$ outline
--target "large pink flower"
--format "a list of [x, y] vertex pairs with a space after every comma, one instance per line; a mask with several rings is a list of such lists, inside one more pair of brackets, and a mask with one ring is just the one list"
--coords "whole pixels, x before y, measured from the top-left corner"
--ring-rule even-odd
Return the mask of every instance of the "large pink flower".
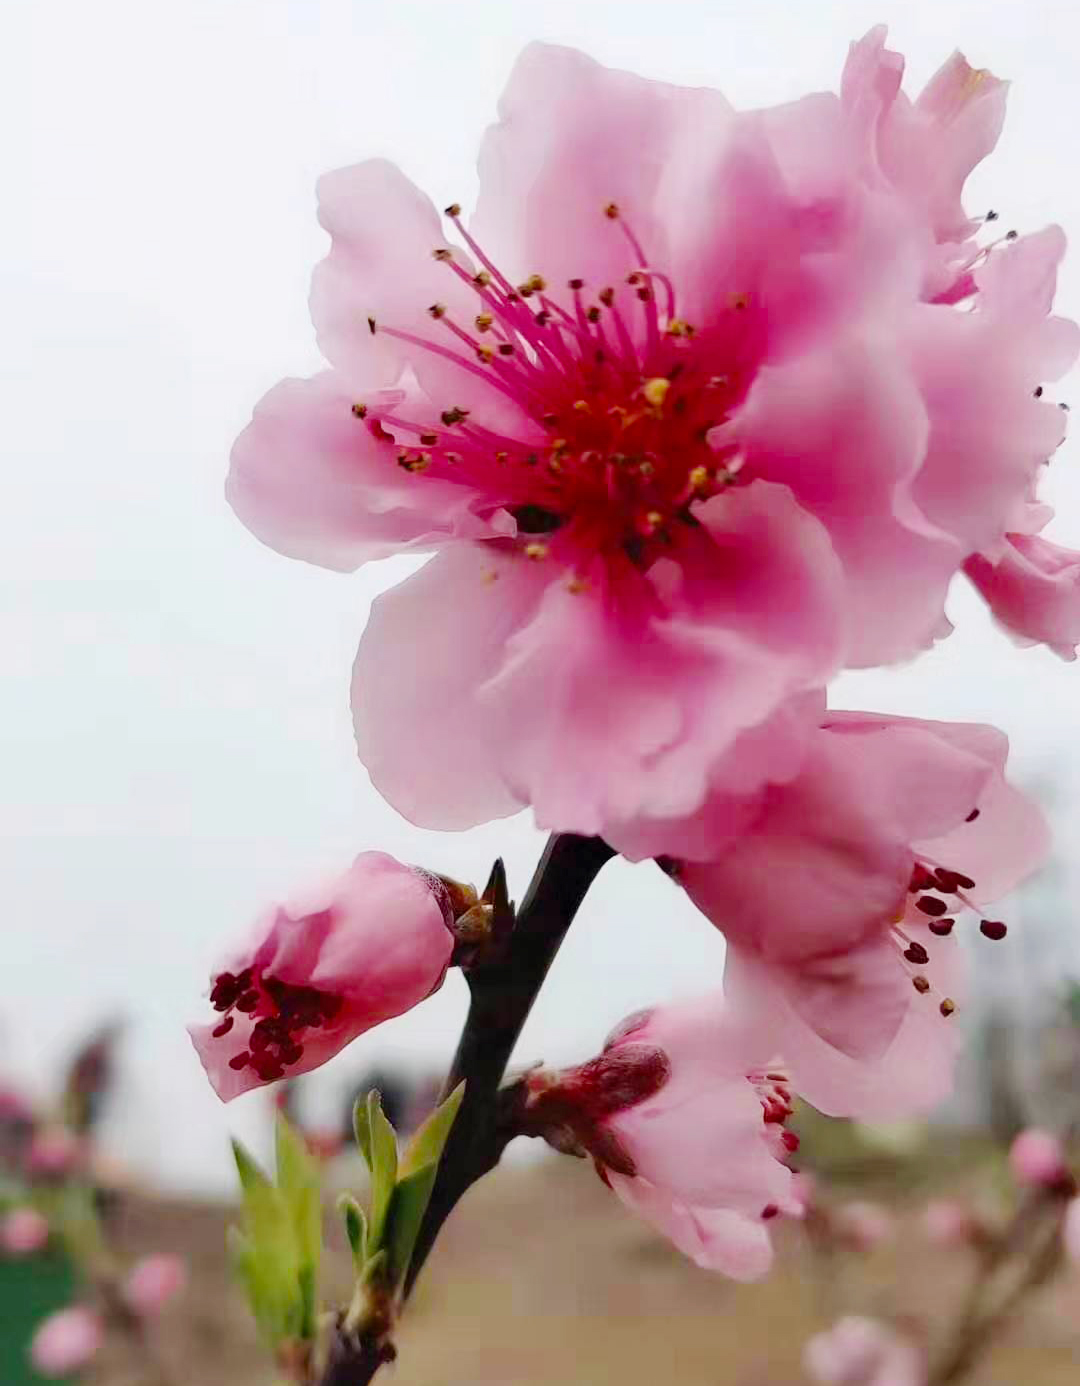
[[442, 223], [431, 203], [391, 165], [377, 160], [326, 175], [319, 184], [320, 217], [333, 242], [313, 281], [312, 313], [330, 372], [272, 390], [235, 446], [228, 495], [245, 524], [280, 551], [341, 570], [406, 548], [441, 550], [423, 570], [377, 600], [356, 664], [353, 698], [359, 749], [377, 787], [407, 816], [428, 827], [459, 828], [532, 805], [542, 826], [591, 834], [624, 825], [642, 854], [679, 850], [685, 824], [711, 791], [790, 776], [814, 720], [806, 695], [843, 666], [908, 657], [942, 632], [945, 587], [967, 556], [998, 543], [1028, 498], [1035, 473], [1061, 439], [1063, 414], [1034, 389], [1066, 368], [1076, 349], [1072, 325], [1046, 317], [1063, 238], [1055, 229], [1005, 247], [979, 248], [958, 200], [965, 174], [993, 145], [1001, 119], [1003, 85], [953, 58], [913, 107], [897, 92], [902, 65], [876, 31], [852, 50], [840, 97], [820, 93], [778, 108], [737, 113], [716, 93], [651, 83], [563, 49], [532, 45], [519, 60], [480, 155], [480, 198], [468, 229], [456, 204]]
[[599, 1172], [623, 1203], [656, 1227], [699, 1265], [748, 1281], [765, 1274], [773, 1254], [766, 1224], [780, 1212], [798, 1213], [791, 1173], [784, 1162], [799, 1143], [783, 1126], [792, 1109], [784, 1074], [770, 1071], [755, 1057], [749, 1031], [737, 1024], [718, 993], [632, 1016], [613, 1033], [599, 1058], [554, 1075], [541, 1070], [528, 1074], [525, 1126], [558, 1145], [576, 1141], [594, 1156]]
[[[692, 898], [728, 939], [727, 986], [734, 1005], [766, 1029], [790, 1067], [799, 1091], [818, 1108], [837, 1115], [883, 1116], [929, 1107], [948, 1091], [956, 1029], [949, 1021], [962, 980], [953, 928], [958, 911], [974, 912], [1007, 892], [1043, 861], [1048, 847], [1046, 826], [1037, 808], [1003, 779], [1007, 740], [992, 728], [833, 712], [813, 740], [799, 776], [758, 796], [733, 846], [708, 862], [681, 861], [672, 867]], [[998, 940], [1007, 932], [1000, 920], [982, 919], [983, 935]]]
[[441, 986], [454, 948], [453, 909], [449, 892], [440, 880], [378, 852], [361, 853], [347, 873], [300, 906], [274, 908], [257, 926], [255, 939], [214, 977], [209, 1000], [218, 1014], [214, 1022], [189, 1027], [195, 1047], [217, 1094], [226, 1101], [260, 1084], [307, 1072], [321, 1065], [367, 1029], [414, 1006]]

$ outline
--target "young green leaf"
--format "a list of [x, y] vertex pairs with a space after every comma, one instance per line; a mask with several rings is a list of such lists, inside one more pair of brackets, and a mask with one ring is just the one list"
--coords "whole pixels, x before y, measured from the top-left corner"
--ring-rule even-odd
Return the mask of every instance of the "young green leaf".
[[427, 1118], [414, 1134], [405, 1151], [401, 1166], [401, 1175], [407, 1176], [428, 1165], [437, 1165], [439, 1161], [464, 1096], [465, 1085], [463, 1081], [449, 1095]]
[[372, 1151], [370, 1123], [368, 1117], [368, 1099], [358, 1097], [354, 1105], [353, 1114], [353, 1129], [357, 1145], [364, 1160], [370, 1170], [372, 1166]]
[[[319, 1171], [302, 1138], [283, 1117], [279, 1116], [276, 1131], [276, 1153], [278, 1186], [291, 1219], [296, 1243], [299, 1270], [314, 1284], [317, 1280], [322, 1244], [322, 1219]], [[314, 1303], [307, 1307], [314, 1314]]]
[[356, 1198], [347, 1192], [338, 1197], [337, 1205], [344, 1217], [346, 1234], [350, 1245], [355, 1273], [359, 1276], [367, 1259], [368, 1228], [366, 1215]]
[[425, 1211], [429, 1202], [437, 1171], [437, 1165], [429, 1164], [402, 1178], [395, 1187], [387, 1221], [386, 1239], [390, 1276], [393, 1284], [400, 1284], [406, 1275]]
[[386, 1218], [397, 1177], [398, 1165], [397, 1141], [394, 1129], [382, 1109], [380, 1095], [375, 1089], [368, 1095], [367, 1110], [371, 1144], [371, 1205], [369, 1227], [369, 1249], [374, 1252], [382, 1245]]

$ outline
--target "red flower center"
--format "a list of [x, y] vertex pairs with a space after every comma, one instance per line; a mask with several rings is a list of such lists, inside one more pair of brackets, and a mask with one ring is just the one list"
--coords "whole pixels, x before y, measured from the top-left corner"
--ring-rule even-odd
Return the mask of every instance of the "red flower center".
[[340, 1011], [342, 999], [339, 995], [288, 983], [248, 968], [237, 974], [223, 972], [215, 978], [210, 997], [211, 1005], [225, 1016], [212, 1032], [215, 1039], [224, 1039], [234, 1028], [236, 1011], [252, 1016], [254, 1022], [247, 1039], [247, 1049], [240, 1048], [228, 1062], [236, 1071], [250, 1066], [262, 1081], [273, 1081], [284, 1076], [286, 1069], [298, 1063], [304, 1052], [303, 1038], [309, 1031], [330, 1024]]

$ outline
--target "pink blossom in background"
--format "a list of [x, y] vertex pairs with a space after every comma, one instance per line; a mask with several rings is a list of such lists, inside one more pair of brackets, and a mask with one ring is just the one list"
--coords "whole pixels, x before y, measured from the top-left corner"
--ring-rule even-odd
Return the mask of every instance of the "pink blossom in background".
[[893, 1238], [896, 1231], [895, 1220], [891, 1213], [881, 1205], [865, 1200], [853, 1200], [840, 1206], [835, 1213], [835, 1225], [842, 1238], [858, 1251], [868, 1252]]
[[189, 1027], [193, 1042], [215, 1091], [225, 1101], [263, 1083], [312, 1071], [369, 1028], [418, 1004], [442, 984], [454, 947], [450, 894], [439, 879], [376, 851], [361, 854], [346, 873], [299, 904], [272, 909], [258, 924], [254, 939], [213, 980], [210, 1001], [217, 1015], [212, 1022]]
[[811, 1338], [804, 1349], [804, 1365], [813, 1380], [823, 1386], [926, 1386], [927, 1374], [925, 1355], [919, 1347], [878, 1320], [853, 1316], [841, 1319], [830, 1329]]
[[924, 1233], [928, 1240], [939, 1246], [961, 1246], [972, 1242], [978, 1234], [979, 1225], [971, 1210], [958, 1200], [942, 1198], [930, 1201], [923, 1210], [922, 1225]]
[[732, 1002], [787, 1062], [799, 1094], [828, 1114], [876, 1119], [900, 1116], [931, 1108], [949, 1092], [957, 1037], [953, 1016], [964, 982], [953, 928], [967, 917], [986, 939], [999, 943], [1007, 931], [1003, 921], [978, 917], [983, 906], [1005, 894], [1044, 861], [1049, 847], [1046, 825], [1038, 808], [1004, 780], [1007, 739], [990, 727], [832, 711], [811, 742], [799, 776], [733, 807], [716, 795], [703, 811], [738, 824], [730, 848], [708, 862], [677, 862], [672, 869], [691, 897], [727, 938], [726, 986]]
[[27, 1165], [31, 1174], [41, 1177], [62, 1177], [70, 1173], [81, 1164], [85, 1157], [84, 1143], [72, 1130], [62, 1126], [47, 1126], [36, 1130], [32, 1138], [27, 1155]]
[[182, 1258], [172, 1254], [158, 1253], [142, 1258], [132, 1267], [124, 1281], [122, 1291], [125, 1302], [136, 1313], [149, 1317], [158, 1314], [167, 1303], [183, 1290], [187, 1282], [187, 1267]]
[[689, 821], [719, 834], [700, 851], [719, 850], [730, 824], [699, 812], [714, 795], [742, 796], [794, 777], [821, 715], [814, 694], [842, 667], [906, 659], [948, 630], [942, 603], [951, 577], [975, 554], [993, 563], [1030, 509], [1034, 479], [1063, 436], [1064, 415], [1042, 391], [1076, 356], [1075, 326], [1049, 314], [1064, 238], [1056, 228], [994, 245], [960, 203], [965, 177], [997, 142], [1006, 86], [954, 56], [913, 103], [899, 91], [903, 65], [878, 28], [852, 47], [837, 96], [821, 92], [773, 109], [737, 112], [718, 93], [649, 82], [564, 49], [533, 44], [520, 57], [481, 150], [479, 202], [467, 227], [456, 204], [440, 219], [433, 205], [393, 166], [377, 159], [325, 175], [319, 186], [320, 217], [332, 244], [313, 281], [311, 309], [328, 372], [271, 390], [234, 449], [228, 497], [247, 526], [282, 553], [343, 570], [403, 549], [439, 550], [427, 566], [376, 601], [356, 662], [353, 699], [359, 750], [377, 788], [406, 816], [425, 827], [462, 828], [532, 805], [541, 827], [623, 838], [640, 857], [684, 851]]
[[35, 1371], [49, 1379], [65, 1377], [86, 1367], [100, 1349], [105, 1334], [99, 1314], [84, 1306], [75, 1306], [54, 1313], [41, 1322], [33, 1337], [30, 1348], [30, 1358]]
[[1080, 553], [1057, 545], [1037, 535], [1009, 534], [999, 557], [993, 562], [978, 554], [965, 563], [965, 572], [989, 604], [996, 618], [1023, 643], [1043, 642], [1064, 658], [1074, 661], [1080, 637]]
[[1070, 1200], [1066, 1210], [1063, 1222], [1063, 1244], [1067, 1256], [1074, 1266], [1080, 1266], [1080, 1197], [1075, 1197]]
[[14, 1256], [27, 1255], [42, 1249], [49, 1240], [49, 1222], [35, 1209], [27, 1207], [17, 1207], [0, 1217], [0, 1252]]
[[1009, 1162], [1012, 1173], [1018, 1183], [1029, 1186], [1052, 1186], [1061, 1182], [1068, 1174], [1065, 1151], [1060, 1139], [1052, 1133], [1038, 1128], [1028, 1128], [1017, 1136], [1009, 1150]]
[[786, 1163], [799, 1144], [784, 1124], [792, 1109], [784, 1074], [757, 1064], [744, 1032], [734, 1023], [718, 994], [632, 1016], [617, 1029], [598, 1059], [555, 1075], [539, 1070], [527, 1076], [529, 1119], [549, 1136], [560, 1128], [592, 1154], [606, 1181], [623, 1203], [656, 1228], [699, 1265], [746, 1281], [766, 1273], [773, 1257], [767, 1225], [780, 1213], [799, 1216], [802, 1206], [793, 1194], [793, 1176]]

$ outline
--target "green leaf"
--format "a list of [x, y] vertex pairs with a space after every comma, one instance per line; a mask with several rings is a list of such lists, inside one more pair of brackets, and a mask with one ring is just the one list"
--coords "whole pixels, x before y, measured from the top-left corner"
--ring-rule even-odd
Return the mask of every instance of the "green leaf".
[[387, 1220], [386, 1247], [389, 1258], [389, 1269], [392, 1283], [399, 1284], [405, 1277], [437, 1173], [437, 1164], [429, 1164], [401, 1179], [395, 1187]]
[[356, 1143], [365, 1162], [371, 1171], [372, 1165], [372, 1151], [370, 1123], [368, 1117], [368, 1103], [366, 1098], [357, 1098], [353, 1112], [353, 1126]]
[[461, 1082], [449, 1095], [428, 1117], [417, 1130], [407, 1146], [401, 1166], [401, 1176], [407, 1176], [428, 1165], [438, 1164], [464, 1096], [465, 1083]]
[[388, 1253], [384, 1248], [374, 1256], [367, 1260], [362, 1269], [359, 1278], [360, 1285], [365, 1286], [376, 1280], [384, 1277], [388, 1264]]
[[350, 1245], [355, 1272], [359, 1276], [367, 1259], [368, 1228], [366, 1215], [357, 1199], [349, 1193], [343, 1193], [338, 1198], [337, 1205], [344, 1217], [346, 1234]]
[[382, 1246], [386, 1219], [397, 1177], [398, 1163], [397, 1141], [394, 1129], [382, 1109], [380, 1095], [376, 1089], [368, 1094], [367, 1111], [371, 1145], [371, 1204], [369, 1230], [369, 1250], [376, 1251]]
[[[291, 1218], [297, 1248], [299, 1269], [314, 1284], [317, 1279], [322, 1243], [322, 1218], [319, 1171], [302, 1138], [283, 1117], [279, 1115], [276, 1131], [276, 1155], [278, 1186]], [[314, 1315], [314, 1302], [305, 1308]]]

